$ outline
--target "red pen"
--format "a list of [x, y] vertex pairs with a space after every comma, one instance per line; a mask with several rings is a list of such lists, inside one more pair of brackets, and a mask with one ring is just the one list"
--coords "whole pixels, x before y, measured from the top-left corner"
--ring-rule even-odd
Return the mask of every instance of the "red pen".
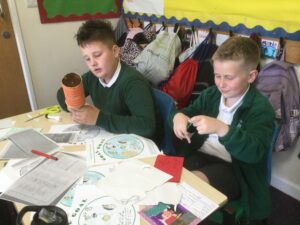
[[35, 149], [31, 150], [32, 153], [46, 158], [54, 160], [58, 160], [58, 158], [54, 156], [41, 152], [37, 150], [33, 150]]

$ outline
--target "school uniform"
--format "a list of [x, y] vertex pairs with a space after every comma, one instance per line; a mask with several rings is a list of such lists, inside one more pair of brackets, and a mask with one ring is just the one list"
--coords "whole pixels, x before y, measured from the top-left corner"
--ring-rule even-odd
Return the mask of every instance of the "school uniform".
[[[132, 133], [146, 137], [158, 142], [159, 142], [162, 132], [159, 125], [162, 121], [158, 107], [155, 102], [150, 84], [139, 72], [122, 62], [120, 62], [116, 72], [109, 83], [105, 84], [89, 71], [82, 76], [82, 80], [85, 92], [85, 96], [90, 96], [95, 106], [100, 109], [100, 112], [96, 122], [96, 125], [101, 127], [112, 133]], [[57, 98], [59, 103], [64, 110], [67, 110], [67, 108], [63, 91], [60, 89], [57, 94]]]
[[[217, 137], [220, 144], [224, 146], [230, 157], [230, 161], [225, 158], [221, 159], [231, 164], [239, 185], [241, 197], [246, 214], [250, 220], [258, 220], [266, 218], [271, 214], [271, 202], [269, 190], [269, 185], [266, 179], [265, 170], [265, 162], [267, 154], [269, 150], [274, 128], [274, 122], [275, 116], [274, 111], [267, 98], [262, 95], [252, 84], [243, 98], [241, 103], [234, 113], [228, 132], [224, 137]], [[192, 104], [185, 108], [172, 114], [169, 121], [171, 125], [175, 114], [181, 112], [190, 117], [198, 115], [204, 115], [216, 118], [218, 117], [220, 108], [221, 94], [215, 85], [203, 91], [197, 99]], [[197, 132], [192, 136], [191, 143], [188, 147], [186, 154], [187, 158], [200, 150], [207, 139], [209, 135], [199, 135]], [[222, 174], [222, 170], [218, 173]], [[204, 154], [208, 154], [206, 151]]]

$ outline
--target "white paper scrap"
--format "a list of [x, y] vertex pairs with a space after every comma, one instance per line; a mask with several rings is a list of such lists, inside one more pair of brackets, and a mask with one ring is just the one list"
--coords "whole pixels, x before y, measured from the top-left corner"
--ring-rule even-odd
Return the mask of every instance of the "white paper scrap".
[[128, 160], [130, 161], [125, 161], [117, 165], [115, 171], [114, 171], [106, 177], [97, 183], [97, 187], [108, 195], [111, 196], [125, 204], [138, 202], [141, 199], [145, 197], [145, 192], [152, 190], [156, 187], [161, 185], [169, 180], [172, 176], [154, 167], [137, 160]]
[[146, 193], [146, 197], [137, 203], [140, 205], [158, 205], [159, 202], [162, 202], [166, 204], [169, 204], [177, 206], [181, 200], [182, 194], [178, 187], [178, 184], [173, 182], [168, 182]]
[[8, 119], [1, 119], [0, 122], [0, 129], [7, 128], [8, 128], [12, 127], [15, 123], [17, 121], [15, 121], [11, 119], [7, 118]]

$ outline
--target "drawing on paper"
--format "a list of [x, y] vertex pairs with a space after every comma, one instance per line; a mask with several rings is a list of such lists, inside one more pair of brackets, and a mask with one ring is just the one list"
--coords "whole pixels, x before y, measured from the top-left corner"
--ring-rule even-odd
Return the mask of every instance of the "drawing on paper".
[[137, 135], [131, 134], [122, 134], [118, 135], [114, 134], [101, 130], [101, 134], [96, 138], [87, 144], [87, 153], [88, 164], [93, 165], [104, 163], [108, 163], [113, 162], [120, 161], [132, 158], [140, 158], [154, 156], [158, 155], [160, 152], [158, 148], [152, 140]]
[[130, 135], [125, 135], [127, 134], [123, 135], [119, 135], [109, 139], [104, 143], [103, 148], [104, 153], [108, 156], [112, 158], [121, 159], [126, 159], [134, 157], [138, 155], [143, 151], [144, 147], [142, 140], [141, 142], [137, 137]]
[[69, 132], [71, 133], [45, 133], [44, 135], [51, 139], [52, 140], [57, 143], [68, 143], [73, 144], [71, 143], [76, 143], [77, 135], [76, 133]]
[[72, 132], [70, 131], [77, 132], [75, 131], [79, 132], [79, 135], [77, 137], [76, 142], [83, 142], [89, 139], [90, 139], [94, 138], [100, 134], [100, 127], [96, 126], [84, 125], [80, 125], [76, 124], [64, 129], [63, 132]]
[[193, 225], [197, 224], [201, 222], [201, 218], [198, 218], [187, 209], [180, 204], [178, 204], [176, 208], [172, 205], [167, 204], [163, 203], [159, 203], [158, 205], [147, 206], [139, 212], [142, 217], [152, 225], [163, 225], [176, 224]]
[[[88, 171], [84, 174], [82, 182], [83, 185], [92, 185], [97, 183], [100, 179], [104, 177], [105, 176], [101, 173], [94, 171]], [[69, 190], [60, 201], [61, 204], [65, 206], [70, 207], [72, 206], [72, 203], [74, 198], [74, 194], [76, 186], [76, 184], [69, 189]]]
[[122, 205], [118, 204], [113, 198], [108, 196], [104, 196], [96, 199], [86, 204], [79, 214], [78, 219], [78, 225], [82, 224], [97, 225], [99, 224], [104, 225], [112, 225], [119, 224], [134, 225], [136, 218], [136, 212], [135, 208], [131, 205]]

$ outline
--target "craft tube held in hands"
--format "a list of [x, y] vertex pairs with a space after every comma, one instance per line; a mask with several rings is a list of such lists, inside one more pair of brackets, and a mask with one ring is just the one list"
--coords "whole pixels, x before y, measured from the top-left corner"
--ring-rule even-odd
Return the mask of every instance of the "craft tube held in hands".
[[70, 107], [77, 109], [84, 105], [85, 103], [85, 98], [83, 86], [81, 78], [78, 74], [74, 73], [69, 73], [64, 76], [62, 80], [62, 86], [66, 101], [66, 104]]

